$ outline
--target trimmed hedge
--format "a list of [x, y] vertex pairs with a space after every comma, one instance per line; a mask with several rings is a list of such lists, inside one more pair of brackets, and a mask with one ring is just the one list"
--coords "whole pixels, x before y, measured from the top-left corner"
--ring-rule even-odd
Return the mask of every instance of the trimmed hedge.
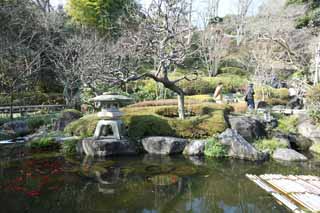
[[215, 88], [216, 88], [220, 81], [223, 85], [223, 93], [227, 93], [244, 90], [242, 89], [245, 88], [245, 87], [247, 83], [247, 79], [238, 75], [224, 74], [213, 77], [204, 77], [194, 81], [188, 82], [189, 81], [184, 81], [180, 83], [180, 85], [183, 89], [186, 95], [190, 95], [209, 94], [214, 93]]

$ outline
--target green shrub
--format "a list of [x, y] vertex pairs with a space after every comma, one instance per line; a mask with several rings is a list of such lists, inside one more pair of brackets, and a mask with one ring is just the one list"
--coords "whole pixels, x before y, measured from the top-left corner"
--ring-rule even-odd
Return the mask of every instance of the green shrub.
[[127, 121], [128, 131], [129, 136], [134, 139], [140, 139], [144, 137], [151, 136], [175, 136], [175, 132], [174, 131], [171, 127], [166, 119], [163, 119], [154, 115], [136, 115], [138, 116], [134, 116], [130, 117]]
[[220, 66], [219, 68], [220, 70], [226, 67], [229, 67], [243, 69], [244, 71], [245, 67], [238, 59], [234, 58], [228, 58], [223, 60], [222, 60], [219, 65]]
[[44, 137], [39, 139], [31, 141], [28, 145], [32, 148], [30, 149], [48, 150], [52, 150], [57, 149], [61, 146], [51, 137]]
[[93, 136], [96, 126], [99, 120], [100, 120], [98, 116], [94, 114], [90, 115], [87, 115], [73, 122], [72, 121], [69, 125], [68, 124], [64, 130], [64, 132], [70, 135], [75, 135], [83, 137], [89, 137]]
[[224, 67], [220, 69], [219, 72], [221, 74], [230, 74], [244, 76], [248, 74], [247, 71], [241, 68], [235, 67]]
[[180, 86], [184, 89], [186, 95], [190, 95], [209, 94], [214, 93], [214, 91], [217, 86], [220, 82], [223, 84], [223, 92], [226, 93], [237, 91], [243, 89], [247, 83], [247, 79], [243, 77], [238, 75], [226, 74], [222, 74], [215, 77], [203, 77], [191, 82], [187, 81], [180, 82]]
[[265, 87], [257, 87], [255, 90], [255, 94], [256, 98], [261, 100], [263, 97], [263, 96], [267, 99], [281, 99], [287, 101], [289, 100], [289, 93], [288, 89], [284, 88], [277, 89], [267, 86], [263, 86]]
[[268, 151], [272, 153], [277, 149], [280, 148], [286, 148], [288, 147], [284, 144], [279, 142], [278, 140], [274, 139], [262, 139], [264, 140], [260, 140], [254, 143], [254, 146], [260, 151]]
[[78, 111], [80, 110], [72, 109], [63, 109], [65, 110], [61, 111], [59, 116], [61, 117], [65, 117], [68, 113], [71, 113], [77, 115], [78, 117], [82, 117], [83, 116], [82, 112]]
[[80, 141], [76, 140], [67, 140], [69, 141], [64, 141], [62, 144], [61, 151], [62, 153], [68, 155], [72, 155], [76, 154], [77, 150], [76, 152], [77, 143]]
[[228, 156], [227, 155], [227, 151], [226, 147], [219, 142], [218, 139], [214, 138], [210, 138], [212, 139], [209, 139], [206, 145], [204, 153], [205, 155], [206, 156], [219, 158]]
[[278, 120], [278, 125], [277, 129], [284, 133], [296, 133], [297, 131], [298, 119], [299, 121], [298, 117], [294, 116], [284, 116]]

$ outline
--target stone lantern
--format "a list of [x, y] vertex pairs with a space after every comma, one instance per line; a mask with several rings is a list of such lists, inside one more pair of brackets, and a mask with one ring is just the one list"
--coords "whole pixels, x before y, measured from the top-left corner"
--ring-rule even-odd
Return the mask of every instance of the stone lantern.
[[119, 109], [121, 105], [124, 105], [129, 103], [133, 100], [128, 97], [114, 93], [104, 93], [104, 94], [96, 97], [91, 100], [95, 102], [96, 107], [101, 108], [101, 110], [98, 114], [98, 117], [101, 118], [97, 125], [94, 135], [94, 139], [107, 138], [114, 138], [120, 140], [124, 134], [124, 126], [121, 120], [122, 113]]
[[104, 93], [103, 95], [95, 97], [91, 100], [95, 102], [96, 106], [102, 110], [97, 114], [100, 119], [97, 124], [93, 137], [83, 139], [82, 144], [82, 148], [86, 155], [95, 156], [105, 156], [114, 155], [131, 154], [135, 154], [136, 150], [132, 143], [129, 143], [128, 139], [125, 136], [124, 125], [121, 119], [122, 114], [119, 109], [121, 105], [125, 105], [132, 101], [132, 99], [128, 97], [113, 93]]

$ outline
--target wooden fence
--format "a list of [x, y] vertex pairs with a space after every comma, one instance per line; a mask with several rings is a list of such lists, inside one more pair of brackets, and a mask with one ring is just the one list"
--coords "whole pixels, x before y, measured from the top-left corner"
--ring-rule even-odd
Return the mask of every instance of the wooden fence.
[[[65, 108], [65, 105], [32, 105], [30, 106], [13, 106], [12, 110], [14, 114], [15, 113], [22, 113], [20, 114], [34, 112], [42, 110], [51, 111], [57, 111], [61, 110]], [[0, 114], [9, 114], [10, 112], [10, 106], [6, 106], [4, 107], [0, 107]]]

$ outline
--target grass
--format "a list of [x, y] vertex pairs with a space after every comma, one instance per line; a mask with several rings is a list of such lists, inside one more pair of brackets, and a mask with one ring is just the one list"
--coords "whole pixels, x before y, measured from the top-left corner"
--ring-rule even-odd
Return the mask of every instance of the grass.
[[218, 139], [214, 138], [210, 138], [212, 139], [209, 139], [206, 145], [205, 150], [204, 152], [205, 156], [219, 158], [228, 156], [227, 155], [227, 151], [226, 147], [219, 142]]
[[77, 140], [67, 140], [69, 141], [65, 141], [62, 143], [61, 150], [62, 153], [68, 155], [73, 155], [77, 153], [76, 147], [78, 142], [80, 141]]
[[28, 145], [31, 149], [40, 150], [52, 150], [57, 149], [61, 146], [57, 143], [56, 143], [52, 137], [45, 137], [31, 141]]
[[[177, 106], [140, 107], [130, 107], [122, 109], [124, 113], [123, 120], [127, 128], [129, 136], [134, 139], [138, 139], [149, 136], [173, 136], [187, 138], [206, 138], [211, 137], [215, 134], [223, 132], [228, 126], [224, 116], [232, 109], [226, 105], [213, 104], [208, 103], [208, 104], [195, 105], [187, 106], [187, 111], [192, 113], [195, 115], [184, 120], [181, 120], [176, 117]], [[99, 119], [96, 115], [92, 114], [93, 115], [87, 115], [78, 120], [71, 123], [65, 128], [65, 132], [71, 135], [75, 135], [83, 137], [89, 137], [93, 135], [97, 123]], [[166, 113], [162, 114], [159, 112], [165, 112], [176, 113], [172, 116], [167, 116]]]
[[260, 151], [267, 151], [273, 153], [276, 149], [281, 148], [286, 148], [288, 147], [284, 144], [279, 142], [278, 140], [274, 139], [263, 139], [254, 143], [254, 146]]

